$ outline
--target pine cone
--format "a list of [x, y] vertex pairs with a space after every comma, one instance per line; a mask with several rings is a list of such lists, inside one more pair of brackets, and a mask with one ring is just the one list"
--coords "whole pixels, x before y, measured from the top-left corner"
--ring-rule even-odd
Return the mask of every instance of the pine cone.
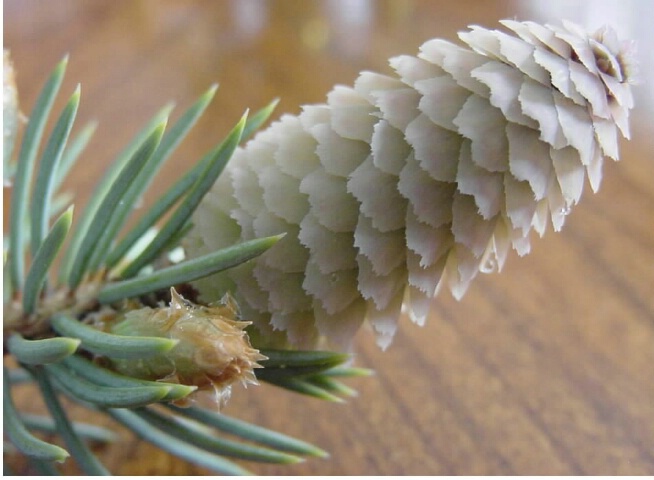
[[365, 319], [372, 325], [382, 348], [390, 344], [403, 308], [417, 324], [424, 324], [433, 297], [444, 284], [458, 300], [476, 275], [501, 270], [511, 246], [521, 255], [529, 253], [531, 229], [543, 236], [549, 221], [558, 232], [570, 208], [579, 201], [586, 175], [594, 192], [600, 185], [603, 157], [618, 159], [618, 130], [628, 139], [628, 114], [633, 105], [629, 82], [634, 77], [633, 44], [619, 42], [613, 30], [604, 28], [591, 35], [569, 21], [559, 27], [507, 20], [501, 22], [511, 33], [474, 27], [458, 36], [470, 49], [437, 39], [423, 43], [418, 56], [399, 56], [390, 60], [395, 76], [363, 72], [352, 88], [337, 86], [327, 95], [327, 104], [306, 106], [299, 116], [286, 115], [237, 151], [227, 168], [196, 213], [186, 249], [192, 257], [244, 240], [286, 232], [287, 236], [259, 259], [197, 283], [203, 299], [213, 302], [229, 290], [236, 294], [246, 319], [254, 321], [265, 338], [277, 338], [302, 347], [313, 346], [323, 335], [334, 345], [346, 347]]

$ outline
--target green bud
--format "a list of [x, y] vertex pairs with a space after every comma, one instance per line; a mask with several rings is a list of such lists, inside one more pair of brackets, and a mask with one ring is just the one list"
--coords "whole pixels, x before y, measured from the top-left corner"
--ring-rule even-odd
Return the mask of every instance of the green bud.
[[179, 341], [177, 345], [168, 352], [152, 357], [132, 359], [112, 359], [111, 364], [116, 371], [136, 378], [197, 386], [199, 391], [210, 391], [215, 393], [217, 401], [222, 405], [229, 397], [232, 383], [241, 383], [245, 385], [258, 383], [253, 369], [261, 366], [256, 362], [267, 358], [251, 346], [245, 329], [251, 322], [238, 321], [238, 309], [232, 298], [226, 295], [217, 306], [202, 306], [193, 304], [171, 288], [171, 300], [168, 306], [156, 308], [145, 307], [129, 310], [109, 329], [113, 334], [164, 337]]

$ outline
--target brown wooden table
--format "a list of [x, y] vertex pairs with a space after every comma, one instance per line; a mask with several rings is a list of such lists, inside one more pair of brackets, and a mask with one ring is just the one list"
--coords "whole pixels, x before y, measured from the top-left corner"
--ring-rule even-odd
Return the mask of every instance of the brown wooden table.
[[[48, 72], [66, 52], [71, 55], [61, 101], [81, 81], [82, 95], [78, 126], [96, 118], [101, 123], [90, 149], [68, 184], [81, 204], [112, 157], [159, 107], [172, 99], [183, 109], [215, 81], [222, 85], [206, 116], [163, 171], [156, 187], [168, 186], [186, 166], [222, 137], [246, 107], [259, 108], [276, 96], [282, 98], [277, 113], [297, 113], [301, 104], [320, 102], [335, 83], [351, 84], [360, 70], [388, 71], [386, 58], [403, 53], [415, 53], [422, 42], [435, 36], [455, 40], [455, 32], [473, 23], [494, 27], [497, 20], [506, 17], [554, 22], [566, 17], [594, 28], [607, 21], [641, 42], [644, 82], [636, 91], [637, 107], [632, 116], [633, 141], [622, 143], [622, 162], [606, 164], [604, 184], [597, 195], [588, 194], [569, 217], [564, 232], [533, 241], [533, 252], [523, 259], [512, 254], [502, 274], [479, 277], [461, 303], [442, 293], [424, 329], [405, 321], [392, 347], [382, 353], [366, 332], [358, 341], [357, 365], [375, 368], [377, 376], [351, 382], [361, 394], [346, 405], [328, 404], [264, 386], [235, 391], [227, 413], [309, 440], [331, 452], [331, 460], [313, 460], [291, 467], [247, 465], [261, 474], [654, 474], [654, 106], [651, 20], [653, 3], [640, 1], [578, 2], [575, 7], [556, 7], [565, 2], [483, 1], [326, 1], [228, 1], [4, 0], [4, 46], [11, 49], [18, 73], [21, 102], [28, 112]], [[124, 441], [100, 451], [103, 461], [118, 474], [192, 474], [205, 473], [126, 435]], [[40, 408], [26, 392], [17, 399], [35, 410]]]

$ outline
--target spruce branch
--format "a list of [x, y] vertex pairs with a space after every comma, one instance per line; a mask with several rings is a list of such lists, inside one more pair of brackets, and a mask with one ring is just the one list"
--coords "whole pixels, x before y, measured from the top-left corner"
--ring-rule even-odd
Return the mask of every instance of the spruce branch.
[[[172, 104], [159, 111], [115, 159], [75, 223], [68, 195], [57, 191], [92, 137], [97, 125], [90, 124], [70, 138], [80, 98], [79, 85], [64, 108], [45, 143], [39, 163], [36, 158], [50, 111], [65, 72], [66, 58], [57, 65], [43, 89], [30, 117], [15, 167], [11, 208], [10, 234], [4, 245], [6, 282], [4, 301], [5, 355], [11, 355], [21, 368], [4, 371], [4, 425], [12, 446], [31, 459], [36, 469], [43, 474], [59, 474], [52, 461], [62, 462], [70, 455], [86, 475], [109, 474], [84, 439], [114, 440], [112, 431], [70, 421], [59, 396], [63, 395], [85, 407], [108, 415], [141, 437], [182, 458], [220, 473], [239, 474], [250, 473], [224, 457], [282, 464], [297, 463], [305, 456], [322, 455], [322, 451], [309, 444], [219, 415], [221, 425], [228, 424], [231, 428], [208, 428], [172, 409], [164, 413], [151, 407], [158, 404], [187, 405], [205, 385], [200, 378], [208, 374], [221, 396], [216, 402], [226, 401], [233, 382], [257, 380], [242, 360], [257, 368], [256, 360], [267, 358], [249, 345], [237, 307], [228, 301], [223, 306], [194, 304], [176, 292], [174, 286], [192, 292], [187, 282], [246, 263], [274, 246], [284, 235], [264, 237], [219, 249], [204, 256], [172, 263], [164, 256], [179, 245], [192, 226], [188, 219], [240, 144], [267, 120], [278, 101], [273, 101], [250, 117], [244, 115], [231, 132], [163, 195], [155, 208], [143, 215], [134, 228], [123, 233], [123, 227], [160, 168], [198, 120], [215, 94], [216, 86], [210, 88], [164, 133]], [[44, 400], [50, 416], [37, 416], [20, 413], [11, 396], [12, 385], [34, 381]], [[214, 360], [224, 346], [232, 344], [245, 355], [223, 364]], [[67, 449], [37, 439], [30, 430], [43, 431], [60, 436]], [[229, 440], [221, 436], [226, 429], [246, 442]], [[175, 317], [162, 331], [155, 319]], [[5, 149], [5, 165], [14, 170], [10, 149]], [[196, 415], [215, 415], [205, 408], [193, 407]], [[58, 276], [51, 271], [58, 259], [61, 266]], [[170, 218], [159, 228], [156, 223], [167, 214]], [[346, 360], [344, 356], [335, 356], [332, 365]], [[155, 374], [167, 368], [173, 364], [174, 372]], [[197, 330], [203, 334], [197, 340], [191, 333]], [[15, 130], [5, 141], [12, 143]], [[151, 317], [156, 323], [140, 322]], [[17, 96], [5, 98], [17, 103]], [[195, 370], [208, 367], [197, 376]]]

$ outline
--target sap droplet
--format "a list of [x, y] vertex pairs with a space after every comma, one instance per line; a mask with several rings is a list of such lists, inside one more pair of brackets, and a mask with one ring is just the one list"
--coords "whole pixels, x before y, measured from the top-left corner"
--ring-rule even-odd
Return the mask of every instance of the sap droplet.
[[566, 216], [570, 214], [572, 209], [573, 208], [569, 205], [565, 205], [565, 206], [560, 208], [559, 213], [561, 215]]
[[481, 259], [479, 266], [479, 272], [486, 274], [497, 272], [499, 269], [499, 264], [497, 248], [496, 242], [494, 237], [492, 237]]
[[479, 270], [481, 273], [488, 274], [497, 272], [498, 268], [498, 262], [496, 257], [490, 254], [487, 258], [483, 259], [479, 267]]

